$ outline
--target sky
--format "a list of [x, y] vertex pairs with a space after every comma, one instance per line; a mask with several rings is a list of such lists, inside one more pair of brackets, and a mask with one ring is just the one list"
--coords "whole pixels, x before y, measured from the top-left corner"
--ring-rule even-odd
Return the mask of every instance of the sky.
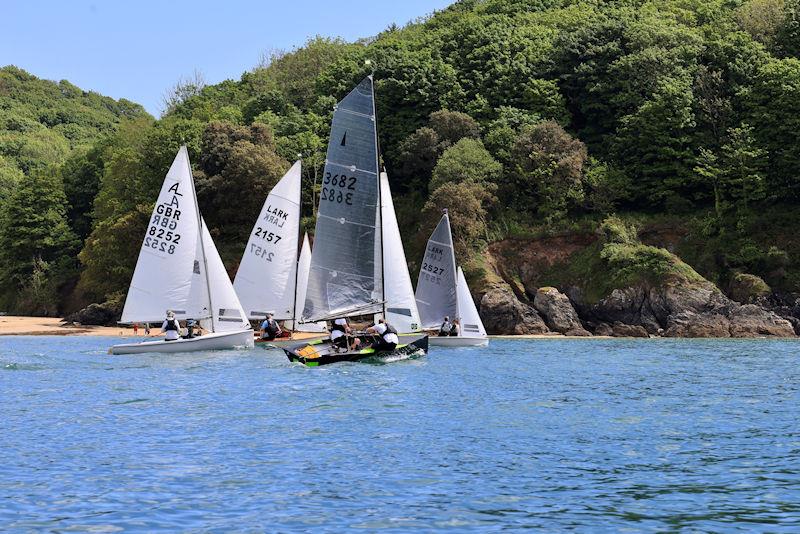
[[85, 90], [93, 90], [116, 99], [125, 98], [141, 104], [153, 115], [160, 115], [163, 95], [180, 80], [190, 78], [197, 70], [209, 85], [229, 78], [239, 79], [242, 73], [253, 68], [266, 52], [296, 48], [316, 35], [341, 37], [349, 41], [377, 34], [393, 23], [400, 25], [449, 5], [455, 0], [282, 0], [192, 0], [141, 0], [128, 2], [107, 0], [0, 0], [0, 66], [13, 64], [38, 77], [53, 80], [65, 79]]

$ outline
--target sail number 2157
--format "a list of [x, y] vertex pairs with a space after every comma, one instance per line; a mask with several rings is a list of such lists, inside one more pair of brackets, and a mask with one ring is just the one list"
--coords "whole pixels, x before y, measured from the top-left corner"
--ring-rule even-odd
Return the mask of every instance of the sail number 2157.
[[331, 202], [344, 203], [348, 205], [352, 205], [353, 195], [352, 191], [356, 191], [357, 177], [335, 174], [326, 171], [323, 181], [323, 186], [321, 192], [321, 200]]

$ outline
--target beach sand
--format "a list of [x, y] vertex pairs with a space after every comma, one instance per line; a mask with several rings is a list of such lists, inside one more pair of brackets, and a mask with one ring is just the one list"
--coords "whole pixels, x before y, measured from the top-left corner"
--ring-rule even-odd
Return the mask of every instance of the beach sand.
[[[77, 326], [63, 324], [61, 319], [57, 318], [14, 316], [0, 316], [0, 336], [5, 335], [81, 335], [104, 336], [133, 336], [133, 328], [120, 326], [114, 327], [88, 326], [84, 325]], [[151, 329], [151, 334], [156, 334], [160, 332], [157, 328]], [[139, 327], [139, 335], [143, 337], [144, 328]]]

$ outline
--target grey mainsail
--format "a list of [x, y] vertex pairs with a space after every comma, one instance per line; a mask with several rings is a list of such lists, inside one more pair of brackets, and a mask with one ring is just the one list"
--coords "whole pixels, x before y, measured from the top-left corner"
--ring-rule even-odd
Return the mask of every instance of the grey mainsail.
[[334, 112], [322, 183], [305, 305], [302, 315], [304, 322], [316, 321], [341, 316], [372, 313], [381, 309], [383, 300], [380, 267], [375, 261], [381, 257], [375, 251], [380, 249], [379, 218], [379, 185], [377, 139], [373, 81], [371, 76], [366, 78], [337, 105]]
[[448, 215], [446, 211], [427, 243], [426, 250], [420, 270], [415, 296], [423, 329], [430, 329], [437, 328], [442, 324], [444, 317], [448, 316], [451, 321], [459, 317], [456, 282], [456, 270], [452, 238]]

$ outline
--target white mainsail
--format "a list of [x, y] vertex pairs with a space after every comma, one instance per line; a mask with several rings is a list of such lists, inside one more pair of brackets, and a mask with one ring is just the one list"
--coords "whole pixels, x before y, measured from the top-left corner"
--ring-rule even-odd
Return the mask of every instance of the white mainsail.
[[421, 266], [415, 296], [423, 328], [428, 329], [439, 328], [446, 315], [451, 321], [459, 316], [459, 310], [456, 286], [456, 268], [452, 238], [448, 214], [445, 212], [427, 243], [422, 265]]
[[294, 318], [295, 286], [300, 217], [301, 189], [301, 162], [297, 161], [275, 186], [267, 197], [249, 239], [234, 281], [234, 286], [249, 319], [264, 319], [267, 313], [273, 313], [276, 319], [289, 319]]
[[457, 269], [457, 290], [458, 306], [460, 314], [460, 331], [459, 336], [466, 337], [482, 338], [486, 337], [486, 332], [481, 320], [468, 286], [460, 266]]
[[286, 321], [285, 325], [288, 329], [300, 332], [322, 333], [327, 331], [325, 322], [305, 323], [300, 323], [299, 320], [301, 316], [306, 297], [306, 291], [311, 261], [311, 249], [307, 232], [304, 236], [303, 242], [297, 266], [297, 290], [295, 302], [295, 316], [299, 322], [291, 321]]
[[168, 309], [174, 310], [178, 318], [201, 318], [209, 315], [207, 299], [198, 298], [198, 284], [206, 285], [195, 268], [199, 249], [198, 213], [187, 149], [182, 145], [168, 172], [161, 189], [146, 232], [129, 289], [121, 319], [122, 323], [145, 322], [162, 322]]
[[383, 171], [380, 176], [381, 182], [381, 199], [383, 255], [383, 282], [385, 298], [385, 320], [401, 333], [420, 332], [421, 324], [413, 289], [400, 234], [387, 174]]

